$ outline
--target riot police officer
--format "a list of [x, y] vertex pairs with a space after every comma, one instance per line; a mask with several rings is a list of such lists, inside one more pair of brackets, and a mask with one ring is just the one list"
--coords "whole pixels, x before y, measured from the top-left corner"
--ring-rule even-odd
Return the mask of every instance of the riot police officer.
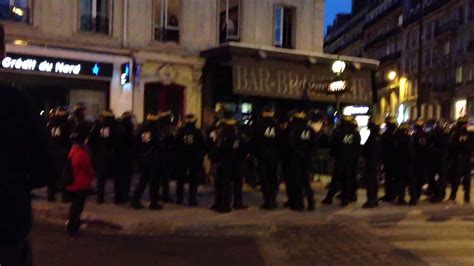
[[387, 202], [393, 202], [396, 197], [396, 185], [395, 180], [397, 168], [396, 163], [396, 157], [394, 152], [395, 146], [395, 139], [394, 135], [396, 128], [396, 121], [392, 116], [387, 116], [385, 120], [385, 130], [381, 137], [382, 159], [385, 180], [384, 181], [384, 196], [380, 200]]
[[447, 132], [447, 128], [438, 122], [433, 123], [433, 128], [430, 133], [429, 150], [429, 166], [428, 173], [430, 181], [432, 184], [433, 193], [431, 199], [430, 197], [430, 202], [435, 203], [442, 202], [446, 195], [446, 179], [448, 171], [449, 139], [449, 132]]
[[239, 157], [240, 141], [238, 123], [233, 117], [232, 113], [226, 111], [223, 118], [218, 123], [216, 131], [216, 145], [218, 161], [216, 173], [216, 201], [214, 205], [214, 210], [221, 213], [231, 212], [231, 200], [233, 195], [235, 209], [240, 209], [244, 208], [242, 201], [242, 188], [243, 182], [240, 170], [241, 165], [238, 159]]
[[88, 135], [89, 134], [91, 129], [91, 125], [85, 118], [86, 106], [82, 103], [78, 103], [74, 105], [74, 106], [72, 114], [69, 119], [70, 123], [72, 127], [71, 131], [74, 132], [79, 132], [82, 134]]
[[470, 203], [470, 199], [471, 177], [470, 173], [471, 171], [470, 159], [472, 151], [473, 143], [472, 135], [467, 129], [468, 118], [465, 116], [460, 118], [459, 118], [456, 126], [451, 135], [450, 146], [450, 152], [454, 158], [453, 159], [453, 167], [454, 173], [451, 192], [450, 200], [455, 201], [458, 188], [462, 179], [462, 183], [464, 188], [464, 203]]
[[378, 187], [378, 180], [377, 175], [380, 164], [381, 158], [381, 145], [380, 126], [381, 124], [377, 117], [371, 117], [368, 124], [368, 128], [370, 131], [369, 137], [363, 147], [362, 154], [365, 160], [365, 182], [367, 190], [367, 202], [361, 207], [366, 208], [373, 208], [378, 205], [377, 201]]
[[131, 202], [131, 206], [137, 209], [141, 209], [144, 207], [141, 202], [144, 191], [147, 185], [149, 186], [150, 203], [149, 208], [153, 210], [163, 209], [159, 202], [159, 187], [160, 183], [159, 176], [157, 173], [158, 167], [157, 168], [158, 156], [159, 135], [158, 116], [156, 113], [151, 113], [147, 115], [146, 120], [143, 125], [139, 127], [136, 137], [137, 157], [137, 164], [140, 175], [139, 181], [135, 188]]
[[107, 179], [112, 179], [114, 183], [114, 201], [117, 202], [120, 194], [117, 168], [118, 158], [117, 156], [118, 152], [120, 131], [114, 115], [112, 111], [106, 109], [102, 114], [98, 121], [94, 125], [91, 131], [89, 139], [89, 143], [91, 147], [94, 161], [97, 173], [97, 203], [101, 204], [104, 203], [105, 195], [105, 187]]
[[410, 199], [410, 205], [417, 205], [416, 186], [415, 178], [413, 174], [414, 152], [413, 141], [410, 135], [410, 127], [408, 123], [402, 123], [396, 131], [394, 135], [395, 139], [395, 148], [393, 151], [395, 155], [395, 159], [396, 173], [395, 177], [396, 189], [396, 199], [398, 205], [406, 205], [405, 197], [407, 188], [409, 189]]
[[174, 128], [173, 123], [174, 119], [173, 115], [171, 111], [167, 111], [165, 112], [160, 112], [158, 121], [159, 129], [160, 136], [158, 144], [158, 153], [159, 159], [158, 164], [159, 168], [157, 172], [159, 176], [161, 192], [161, 199], [165, 202], [174, 202], [170, 196], [170, 190], [169, 183], [172, 176], [174, 172], [175, 166], [175, 149]]
[[[52, 157], [55, 163], [57, 176], [61, 178], [62, 173], [71, 145], [70, 137], [71, 133], [71, 126], [68, 120], [68, 112], [63, 108], [59, 108], [50, 112], [50, 117], [49, 121], [47, 125], [48, 130], [51, 136], [51, 145], [50, 145]], [[48, 201], [55, 201], [55, 195], [59, 184], [63, 189], [63, 200], [67, 201], [67, 193], [64, 187], [64, 182], [61, 182], [62, 180], [51, 179], [51, 181], [47, 188], [48, 194]]]
[[414, 154], [414, 160], [415, 158], [414, 167], [414, 174], [415, 190], [415, 194], [412, 203], [416, 205], [420, 198], [422, 193], [422, 187], [426, 182], [429, 154], [429, 135], [424, 130], [424, 122], [422, 119], [418, 119], [415, 124], [413, 136]]
[[182, 204], [183, 198], [184, 186], [185, 182], [189, 182], [188, 203], [191, 206], [197, 206], [197, 192], [203, 168], [203, 161], [205, 150], [204, 142], [202, 134], [200, 130], [196, 128], [196, 124], [197, 120], [194, 114], [187, 114], [184, 119], [184, 124], [178, 131], [176, 135], [176, 150], [177, 154], [176, 169], [177, 180], [176, 195], [177, 199], [176, 200], [177, 204]]
[[[361, 138], [353, 124], [354, 117], [350, 116], [343, 116], [338, 130], [333, 134], [331, 146], [332, 153], [335, 158], [333, 178], [338, 181], [341, 192], [341, 206], [347, 206], [354, 196], [354, 187], [356, 183], [354, 172], [355, 173], [360, 151], [360, 142]], [[331, 203], [333, 197], [337, 191], [337, 182], [335, 185], [331, 180], [331, 186], [323, 203]]]
[[293, 116], [292, 120], [289, 126], [289, 140], [291, 156], [291, 170], [295, 177], [294, 185], [295, 185], [290, 209], [299, 211], [304, 210], [304, 199], [306, 196], [307, 204], [307, 209], [312, 212], [315, 208], [314, 193], [311, 187], [311, 181], [309, 176], [311, 160], [315, 153], [316, 149], [316, 133], [308, 124], [306, 112], [302, 110], [298, 110]]
[[261, 179], [261, 188], [263, 196], [263, 204], [260, 209], [272, 210], [277, 208], [277, 195], [279, 188], [279, 184], [277, 175], [277, 171], [279, 160], [279, 156], [278, 143], [280, 135], [280, 129], [275, 119], [275, 114], [271, 107], [267, 107], [262, 111], [260, 120], [256, 122], [255, 131], [255, 150], [254, 152], [257, 159], [259, 175]]
[[120, 134], [118, 152], [118, 158], [119, 162], [118, 167], [120, 169], [118, 172], [119, 190], [120, 192], [116, 200], [117, 203], [124, 203], [129, 200], [129, 196], [131, 184], [134, 168], [135, 150], [134, 143], [134, 135], [135, 127], [133, 115], [131, 112], [124, 112], [121, 117], [119, 122], [120, 128]]

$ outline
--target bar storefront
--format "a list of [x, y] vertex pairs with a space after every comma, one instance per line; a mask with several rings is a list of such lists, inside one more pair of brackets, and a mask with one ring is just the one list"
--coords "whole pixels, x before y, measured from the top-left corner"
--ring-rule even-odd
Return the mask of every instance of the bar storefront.
[[[373, 94], [372, 78], [378, 66], [379, 61], [342, 56], [297, 51], [268, 47], [255, 46], [237, 43], [230, 44], [202, 52], [207, 61], [203, 74], [203, 121], [205, 126], [212, 122], [216, 114], [224, 109], [233, 111], [239, 116], [243, 116], [247, 113], [258, 112], [265, 106], [270, 104], [276, 107], [277, 113], [284, 114], [296, 108], [318, 109], [332, 116], [340, 103], [340, 108], [350, 106], [365, 106], [370, 107], [377, 101]], [[336, 61], [342, 65], [336, 66]]]

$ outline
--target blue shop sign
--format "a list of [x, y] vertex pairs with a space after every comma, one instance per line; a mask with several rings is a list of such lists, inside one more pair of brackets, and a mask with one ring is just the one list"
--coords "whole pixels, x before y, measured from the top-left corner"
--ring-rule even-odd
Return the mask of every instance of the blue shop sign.
[[1, 69], [5, 69], [24, 72], [30, 72], [54, 74], [66, 76], [84, 76], [106, 78], [111, 78], [113, 74], [113, 64], [100, 62], [77, 60], [30, 55], [13, 53], [6, 53], [6, 55], [2, 61], [0, 67]]

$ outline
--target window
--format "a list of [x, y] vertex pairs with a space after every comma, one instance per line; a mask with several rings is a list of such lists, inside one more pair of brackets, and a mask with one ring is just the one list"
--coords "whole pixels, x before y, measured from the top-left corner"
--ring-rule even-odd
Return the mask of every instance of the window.
[[110, 34], [111, 25], [111, 21], [112, 1], [108, 0], [80, 0], [80, 30], [82, 31], [99, 33], [106, 34]]
[[0, 20], [5, 21], [9, 21], [25, 23], [30, 23], [31, 11], [32, 4], [31, 1], [33, 0], [0, 0]]
[[179, 30], [180, 8], [180, 0], [154, 0], [154, 39], [158, 41], [165, 42], [179, 42]]
[[275, 7], [274, 22], [274, 44], [276, 47], [287, 48], [291, 49], [294, 48], [294, 42], [293, 44], [295, 30], [294, 25], [295, 25], [294, 20], [294, 9], [290, 7], [277, 6]]
[[463, 81], [463, 68], [462, 66], [458, 66], [456, 69], [455, 78], [455, 83], [457, 84], [461, 84]]
[[219, 21], [219, 39], [220, 43], [224, 43], [230, 41], [238, 41], [240, 37], [239, 33], [240, 31], [240, 0], [220, 0]]
[[398, 26], [403, 26], [403, 14], [399, 16], [398, 19]]
[[443, 47], [444, 54], [445, 56], [449, 56], [450, 54], [450, 42], [449, 41], [445, 42], [445, 43]]
[[466, 79], [467, 81], [471, 81], [474, 80], [474, 66], [473, 66], [469, 67], [469, 68]]
[[463, 7], [459, 7], [458, 10], [458, 22], [459, 24], [463, 24], [464, 22], [464, 9]]

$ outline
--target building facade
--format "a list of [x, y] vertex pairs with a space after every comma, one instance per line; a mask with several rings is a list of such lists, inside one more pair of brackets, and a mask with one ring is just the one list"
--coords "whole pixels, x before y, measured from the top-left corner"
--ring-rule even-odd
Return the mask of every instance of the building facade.
[[178, 118], [187, 113], [195, 113], [199, 118], [202, 113], [202, 72], [206, 60], [199, 55], [201, 51], [235, 42], [286, 49], [322, 52], [324, 0], [264, 0], [260, 1], [246, 0], [212, 0], [206, 1], [184, 0], [7, 0], [0, 2], [0, 20], [6, 31], [6, 56], [0, 69], [0, 78], [33, 96], [39, 107], [45, 111], [60, 105], [72, 105], [81, 101], [87, 104], [91, 119], [105, 109], [112, 109], [116, 115], [132, 110], [140, 121], [150, 111], [171, 110]]
[[[419, 0], [386, 0], [371, 2], [365, 12], [364, 30], [362, 34], [365, 43], [362, 56], [380, 60], [380, 67], [377, 77], [377, 83], [380, 115], [392, 114], [397, 116], [399, 122], [411, 120], [421, 117], [426, 119], [433, 118], [455, 119], [466, 112], [472, 115], [471, 92], [473, 88], [472, 79], [472, 41], [474, 2], [466, 0], [424, 0], [422, 14]], [[335, 43], [329, 33], [325, 39], [325, 52], [331, 52]], [[344, 25], [332, 30], [342, 29], [341, 35], [352, 35], [351, 31], [344, 31]], [[334, 53], [353, 54], [353, 50], [341, 50]], [[423, 24], [422, 36], [420, 36], [420, 24]], [[360, 13], [352, 13], [352, 17], [360, 16]], [[421, 82], [417, 81], [421, 75]]]

